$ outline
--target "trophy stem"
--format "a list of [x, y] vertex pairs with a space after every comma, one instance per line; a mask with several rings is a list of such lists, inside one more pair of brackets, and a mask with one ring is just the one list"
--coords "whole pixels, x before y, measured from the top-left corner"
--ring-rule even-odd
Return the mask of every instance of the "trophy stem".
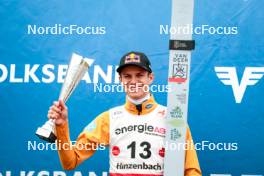
[[57, 138], [55, 132], [55, 125], [54, 120], [51, 119], [47, 121], [43, 126], [38, 128], [36, 132], [36, 134], [39, 138], [44, 140], [50, 143], [55, 143], [55, 142]]

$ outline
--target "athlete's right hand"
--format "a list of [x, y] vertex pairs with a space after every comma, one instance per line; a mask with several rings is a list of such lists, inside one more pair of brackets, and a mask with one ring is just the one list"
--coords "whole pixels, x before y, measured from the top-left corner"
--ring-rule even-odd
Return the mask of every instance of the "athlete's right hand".
[[67, 107], [62, 100], [58, 100], [60, 101], [54, 101], [52, 106], [50, 106], [47, 116], [49, 119], [53, 119], [55, 120], [55, 124], [58, 125], [62, 125], [68, 121], [68, 109]]

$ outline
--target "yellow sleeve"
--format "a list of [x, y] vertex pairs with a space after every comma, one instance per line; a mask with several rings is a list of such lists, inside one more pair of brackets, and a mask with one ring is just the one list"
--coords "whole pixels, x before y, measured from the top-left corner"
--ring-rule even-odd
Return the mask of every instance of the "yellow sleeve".
[[185, 176], [200, 176], [202, 175], [201, 170], [199, 164], [198, 158], [194, 146], [191, 134], [190, 129], [188, 126], [187, 129], [186, 140], [187, 144], [190, 144], [188, 150], [186, 150], [185, 161]]
[[60, 158], [61, 163], [64, 169], [66, 170], [70, 170], [76, 168], [81, 162], [90, 157], [94, 154], [96, 150], [96, 146], [103, 145], [109, 145], [109, 112], [107, 111], [102, 113], [84, 129], [82, 133], [81, 133], [76, 141], [76, 145], [75, 145], [71, 147], [70, 142], [71, 143], [69, 130], [68, 125], [68, 123], [64, 123], [66, 124], [60, 126], [56, 126], [57, 142], [58, 153]]

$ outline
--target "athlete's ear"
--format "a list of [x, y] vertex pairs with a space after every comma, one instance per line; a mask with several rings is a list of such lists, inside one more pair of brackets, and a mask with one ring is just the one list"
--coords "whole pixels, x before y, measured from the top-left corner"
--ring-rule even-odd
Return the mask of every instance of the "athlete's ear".
[[152, 83], [154, 80], [154, 73], [152, 72], [153, 73], [148, 73], [148, 78], [149, 84], [153, 84]]
[[119, 79], [120, 83], [122, 82], [122, 78], [120, 73], [119, 75]]

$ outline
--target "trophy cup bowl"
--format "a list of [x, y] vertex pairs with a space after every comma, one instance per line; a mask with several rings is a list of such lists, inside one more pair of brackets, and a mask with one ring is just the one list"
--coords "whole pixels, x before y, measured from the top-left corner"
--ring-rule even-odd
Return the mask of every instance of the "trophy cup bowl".
[[[77, 54], [73, 53], [71, 59], [70, 63], [68, 67], [65, 79], [62, 87], [60, 93], [59, 100], [62, 100], [65, 104], [68, 99], [82, 78], [87, 71], [89, 67], [92, 63], [93, 61], [92, 59], [84, 58], [81, 56]], [[55, 131], [55, 120], [50, 119], [42, 126], [37, 129], [36, 134], [39, 138], [51, 143], [54, 143], [57, 139]]]

